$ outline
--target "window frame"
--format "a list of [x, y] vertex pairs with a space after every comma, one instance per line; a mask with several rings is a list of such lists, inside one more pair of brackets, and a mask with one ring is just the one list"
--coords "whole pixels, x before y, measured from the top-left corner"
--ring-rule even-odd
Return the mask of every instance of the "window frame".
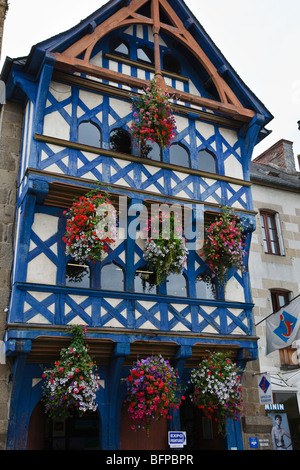
[[[191, 169], [191, 155], [190, 151], [185, 144], [184, 144], [180, 142], [175, 142], [173, 143], [172, 143], [169, 149], [169, 163], [172, 165], [177, 166], [183, 168]], [[171, 159], [171, 154], [173, 150], [176, 147], [180, 147], [186, 152], [187, 158], [187, 165], [177, 164], [179, 163], [174, 163]]]
[[[283, 245], [280, 238], [280, 228], [279, 224], [278, 213], [266, 210], [260, 210], [260, 220], [264, 250], [265, 253], [277, 256], [281, 256], [283, 253]], [[272, 219], [274, 223], [274, 228], [270, 227], [269, 224], [268, 218]], [[272, 248], [272, 243], [276, 245], [278, 252], [275, 254]], [[271, 230], [274, 230], [275, 240], [272, 240], [270, 233]]]
[[[200, 171], [209, 173], [213, 174], [217, 174], [218, 172], [218, 168], [216, 155], [211, 151], [206, 148], [202, 148], [204, 149], [200, 149], [197, 153], [197, 169]], [[211, 158], [211, 162], [212, 160], [214, 163], [214, 171], [211, 171], [207, 169], [201, 168], [199, 166], [199, 155], [204, 153], [208, 154]]]
[[[122, 153], [126, 155], [132, 155], [132, 145], [131, 134], [125, 129], [121, 127], [118, 127], [111, 130], [110, 129], [109, 138], [109, 149], [113, 152], [118, 153]], [[113, 149], [112, 146], [112, 142], [111, 142], [113, 137], [112, 134], [115, 133], [119, 133], [117, 132], [123, 133], [124, 137], [126, 134], [126, 138], [128, 138], [128, 145], [127, 152], [123, 151], [119, 149]]]
[[[102, 131], [100, 127], [94, 122], [91, 120], [84, 120], [78, 123], [77, 132], [77, 143], [81, 145], [88, 145], [95, 148], [101, 148], [102, 146]], [[98, 130], [99, 136], [99, 144], [96, 146], [89, 143], [82, 142], [80, 139], [80, 126], [84, 126], [82, 125], [87, 125], [92, 126]]]
[[[145, 45], [138, 45], [136, 51], [136, 57], [137, 63], [145, 64], [149, 66], [149, 65], [154, 66], [154, 50], [148, 46], [144, 44]], [[149, 60], [145, 60], [139, 57], [139, 50], [141, 50]], [[149, 56], [148, 54], [149, 52]]]
[[[130, 57], [130, 47], [128, 43], [124, 40], [121, 38], [111, 38], [109, 42], [109, 53], [112, 54], [119, 56], [119, 57], [128, 58]], [[122, 44], [127, 48], [128, 52], [129, 53], [123, 53], [115, 50]]]

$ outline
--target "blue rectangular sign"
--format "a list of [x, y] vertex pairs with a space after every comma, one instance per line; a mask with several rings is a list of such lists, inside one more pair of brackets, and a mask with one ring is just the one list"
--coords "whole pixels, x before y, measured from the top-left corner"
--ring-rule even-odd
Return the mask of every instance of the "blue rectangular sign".
[[180, 431], [169, 431], [168, 434], [169, 445], [172, 446], [176, 446], [181, 447], [186, 444], [186, 432]]

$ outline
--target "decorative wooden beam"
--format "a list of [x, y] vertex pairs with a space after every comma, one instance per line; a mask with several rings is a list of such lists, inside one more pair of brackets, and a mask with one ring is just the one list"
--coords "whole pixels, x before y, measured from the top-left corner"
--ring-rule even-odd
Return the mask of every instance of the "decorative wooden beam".
[[[143, 90], [147, 86], [149, 86], [150, 82], [138, 78], [123, 74], [90, 64], [87, 64], [81, 60], [76, 58], [71, 58], [65, 57], [63, 54], [55, 53], [56, 58], [55, 69], [71, 72], [77, 72], [118, 83]], [[186, 103], [192, 104], [212, 110], [242, 121], [250, 121], [256, 114], [254, 111], [238, 106], [227, 103], [224, 103], [212, 100], [177, 90], [171, 87], [166, 86], [166, 91], [176, 99]]]
[[[239, 109], [243, 108], [241, 103], [225, 81], [218, 73], [216, 68], [193, 37], [186, 28], [176, 13], [166, 0], [151, 0], [151, 18], [148, 18], [136, 12], [149, 0], [133, 0], [127, 5], [122, 8], [95, 28], [93, 33], [86, 35], [62, 53], [57, 55], [61, 66], [63, 61], [68, 65], [76, 65], [78, 70], [78, 63], [73, 62], [84, 52], [84, 59], [80, 61], [87, 74], [95, 75], [95, 70], [89, 62], [94, 47], [97, 42], [110, 32], [125, 26], [135, 24], [140, 24], [152, 26], [154, 36], [155, 68], [156, 73], [160, 78], [159, 35], [161, 29], [176, 39], [181, 43], [193, 54], [206, 70], [214, 83], [220, 97], [221, 103], [233, 105]], [[160, 7], [168, 17], [173, 26], [164, 23], [160, 21], [159, 11]], [[122, 79], [120, 74], [120, 83], [123, 83]], [[214, 109], [210, 106], [206, 105], [207, 108]], [[241, 114], [239, 110], [236, 114]], [[102, 75], [104, 79], [103, 68]], [[160, 79], [162, 83], [162, 76]]]

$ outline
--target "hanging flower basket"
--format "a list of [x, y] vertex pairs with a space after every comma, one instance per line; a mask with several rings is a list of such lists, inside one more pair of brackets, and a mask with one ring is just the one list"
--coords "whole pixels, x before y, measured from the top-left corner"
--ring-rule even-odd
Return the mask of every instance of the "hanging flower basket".
[[241, 376], [236, 365], [223, 353], [215, 353], [204, 358], [197, 368], [191, 371], [191, 383], [194, 389], [191, 395], [191, 399], [194, 405], [203, 410], [206, 416], [219, 422], [219, 431], [222, 432], [227, 418], [231, 418], [238, 420], [243, 414], [243, 399], [241, 393]]
[[71, 256], [76, 260], [82, 262], [88, 260], [101, 260], [102, 256], [114, 245], [116, 236], [116, 212], [110, 200], [104, 195], [97, 191], [93, 191], [79, 198], [72, 206], [69, 210], [64, 212], [67, 217], [66, 231], [63, 240], [66, 244], [66, 254]]
[[98, 383], [99, 377], [94, 373], [95, 365], [88, 353], [88, 349], [85, 343], [84, 337], [86, 332], [85, 328], [79, 325], [71, 327], [72, 338], [70, 346], [61, 350], [60, 357], [55, 363], [53, 367], [45, 370], [42, 376], [45, 380], [43, 391], [44, 391], [43, 398], [46, 413], [52, 418], [59, 417], [70, 417], [74, 415], [82, 416], [87, 412], [94, 411], [98, 408], [95, 402], [96, 394], [99, 387]]
[[228, 270], [234, 267], [239, 270], [245, 271], [244, 258], [246, 254], [245, 249], [245, 237], [243, 234], [243, 227], [236, 217], [232, 216], [232, 210], [224, 206], [223, 210], [223, 214], [205, 229], [205, 237], [201, 255], [204, 257], [205, 261], [211, 272], [212, 278], [216, 278], [220, 286], [226, 284], [228, 277]]
[[185, 245], [185, 240], [182, 236], [182, 228], [181, 223], [176, 214], [160, 211], [149, 218], [147, 225], [144, 230], [147, 232], [148, 238], [145, 244], [144, 258], [149, 264], [150, 268], [154, 270], [157, 286], [170, 274], [178, 274], [182, 273], [187, 257], [188, 251]]
[[133, 114], [134, 120], [131, 127], [132, 135], [140, 147], [142, 156], [146, 156], [151, 147], [147, 146], [147, 142], [155, 142], [162, 148], [168, 148], [173, 140], [176, 133], [176, 123], [172, 112], [169, 95], [161, 91], [157, 85], [155, 77], [150, 83], [150, 87], [147, 88], [141, 97], [133, 99]]
[[176, 411], [184, 398], [181, 394], [181, 391], [177, 383], [178, 378], [177, 373], [171, 366], [168, 361], [159, 356], [152, 356], [138, 361], [133, 369], [131, 369], [130, 374], [126, 379], [127, 389], [127, 399], [129, 416], [133, 421], [132, 430], [142, 429], [146, 429], [149, 436], [149, 430], [152, 422], [164, 418], [170, 419], [173, 417], [169, 415], [170, 410]]

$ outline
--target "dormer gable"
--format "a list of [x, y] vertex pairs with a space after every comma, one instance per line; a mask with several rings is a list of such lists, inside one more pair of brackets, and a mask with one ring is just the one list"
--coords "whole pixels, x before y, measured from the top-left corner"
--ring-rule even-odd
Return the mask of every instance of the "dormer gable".
[[[182, 0], [111, 0], [92, 15], [70, 30], [33, 47], [26, 64], [26, 72], [38, 71], [42, 61], [47, 57], [53, 59], [54, 69], [87, 76], [97, 80], [103, 80], [116, 85], [128, 86], [132, 89], [141, 90], [145, 88], [145, 79], [133, 74], [125, 74], [117, 68], [113, 70], [94, 60], [98, 50], [112, 38], [116, 39], [132, 30], [148, 29], [149, 42], [151, 37], [153, 63], [139, 61], [137, 57], [122, 55], [121, 47], [125, 51], [125, 44], [119, 43], [119, 57], [132, 68], [138, 62], [143, 68], [152, 67], [153, 71], [167, 91], [179, 101], [244, 122], [250, 122], [256, 114], [260, 115], [264, 124], [273, 118], [262, 104], [240, 79], [213, 43], [197, 20], [189, 10]], [[181, 89], [176, 88], [166, 80], [167, 73], [162, 53], [168, 49], [176, 52], [173, 56], [183, 57], [190, 65], [193, 74], [192, 85], [186, 92], [184, 84]], [[147, 57], [147, 52], [141, 49], [140, 56]], [[106, 54], [112, 51], [106, 50]], [[176, 73], [172, 75], [176, 78]]]

